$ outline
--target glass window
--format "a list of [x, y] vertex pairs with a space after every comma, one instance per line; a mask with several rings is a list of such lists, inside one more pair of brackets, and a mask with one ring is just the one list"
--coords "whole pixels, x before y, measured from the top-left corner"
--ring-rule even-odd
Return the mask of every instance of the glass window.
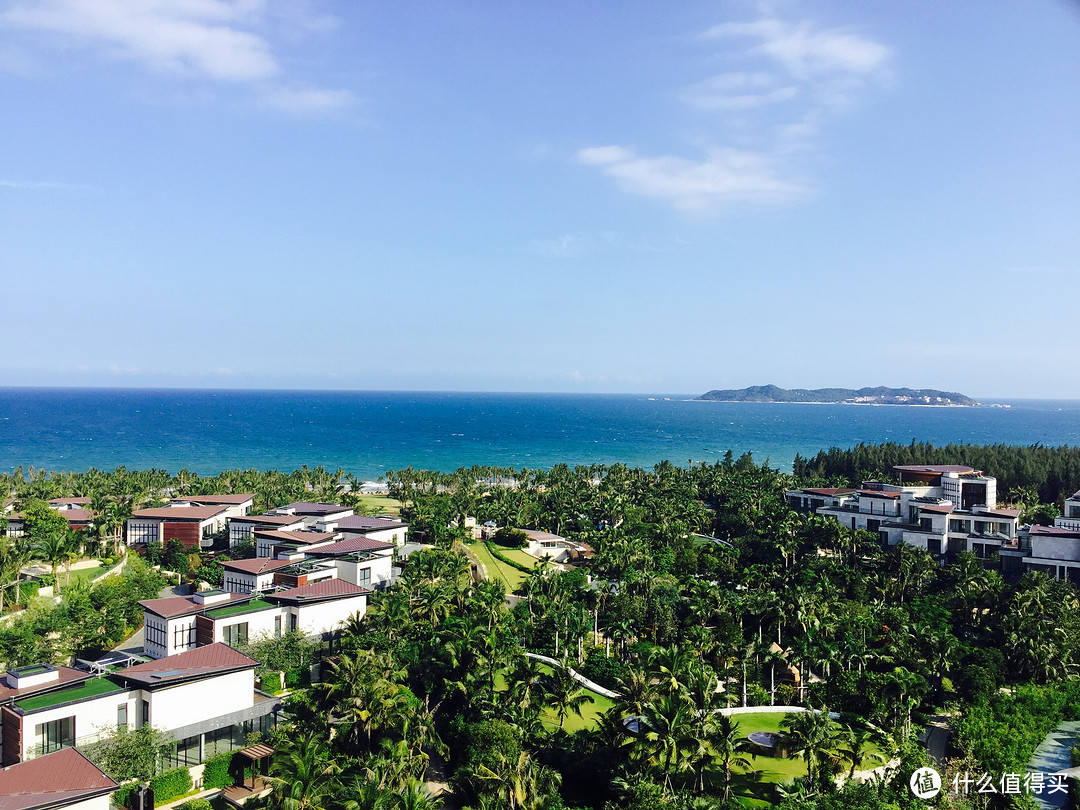
[[358, 579], [356, 584], [360, 586], [365, 586], [370, 585], [371, 579], [371, 569], [369, 568], [358, 569]]
[[223, 627], [223, 641], [227, 644], [234, 647], [247, 642], [248, 638], [248, 622], [234, 624]]
[[126, 730], [128, 725], [128, 706], [126, 702], [119, 705], [117, 711], [117, 725], [120, 730]]
[[35, 736], [37, 740], [37, 749], [40, 754], [45, 754], [60, 750], [74, 745], [75, 733], [75, 717], [71, 716], [40, 724], [35, 727]]

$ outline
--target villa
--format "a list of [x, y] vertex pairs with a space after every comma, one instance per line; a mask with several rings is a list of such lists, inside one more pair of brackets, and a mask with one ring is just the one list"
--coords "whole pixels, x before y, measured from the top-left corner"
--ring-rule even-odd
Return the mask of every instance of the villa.
[[222, 643], [214, 643], [161, 660], [142, 663], [102, 675], [46, 664], [9, 671], [0, 687], [0, 725], [3, 729], [2, 761], [5, 766], [36, 759], [66, 749], [91, 744], [111, 729], [139, 727], [148, 724], [169, 734], [178, 745], [169, 758], [171, 766], [199, 764], [216, 753], [243, 748], [247, 732], [268, 730], [274, 723], [281, 702], [255, 689], [254, 674], [258, 662]]
[[525, 550], [528, 554], [541, 559], [548, 557], [554, 562], [558, 563], [579, 562], [593, 555], [593, 549], [586, 544], [575, 542], [560, 536], [546, 532], [533, 530], [521, 530], [528, 538], [528, 543]]
[[226, 519], [232, 519], [247, 516], [253, 507], [255, 494], [246, 493], [244, 494], [223, 494], [175, 497], [171, 501], [171, 506], [222, 506], [226, 508]]
[[961, 551], [970, 551], [980, 558], [998, 560], [1000, 551], [1016, 545], [1020, 510], [997, 507], [996, 480], [970, 467], [955, 465], [895, 467], [900, 483], [865, 482], [859, 490], [814, 488], [786, 491], [785, 496], [789, 506], [797, 511], [830, 517], [848, 528], [876, 533], [886, 547], [902, 542], [924, 549], [944, 563]]
[[195, 506], [175, 504], [166, 507], [136, 510], [125, 525], [125, 538], [128, 546], [142, 546], [157, 542], [164, 544], [173, 539], [179, 540], [186, 549], [197, 550], [201, 547], [211, 545], [210, 535], [219, 531], [225, 527], [229, 507], [223, 505]]
[[300, 529], [285, 531], [275, 530], [257, 529], [252, 533], [256, 546], [256, 555], [260, 558], [273, 558], [288, 554], [302, 553], [307, 550], [331, 544], [338, 541], [339, 537], [336, 533], [304, 530]]
[[254, 531], [258, 529], [264, 529], [282, 531], [293, 531], [304, 528], [304, 517], [295, 515], [287, 515], [263, 514], [229, 518], [229, 543], [230, 547], [251, 539]]
[[272, 510], [272, 514], [285, 515], [293, 515], [302, 517], [306, 525], [313, 528], [318, 522], [329, 523], [354, 515], [354, 510], [350, 507], [341, 505], [316, 502], [295, 502]]
[[[89, 529], [96, 514], [88, 508], [91, 503], [91, 498], [85, 497], [65, 497], [52, 499], [48, 503], [49, 507], [60, 513], [67, 521], [70, 529], [79, 531]], [[8, 524], [6, 532], [8, 536], [15, 537], [22, 536], [25, 532], [25, 525], [21, 512], [12, 512], [7, 515]]]
[[341, 519], [319, 521], [316, 527], [321, 531], [335, 531], [345, 538], [360, 537], [383, 542], [398, 547], [402, 546], [408, 542], [408, 524], [388, 517], [372, 517], [357, 515], [350, 515]]

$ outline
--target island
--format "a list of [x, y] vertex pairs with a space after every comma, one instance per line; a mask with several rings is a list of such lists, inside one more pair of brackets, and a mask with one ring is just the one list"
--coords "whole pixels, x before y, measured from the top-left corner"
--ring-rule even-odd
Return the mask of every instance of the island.
[[980, 406], [979, 402], [963, 394], [932, 389], [893, 388], [881, 386], [856, 389], [840, 388], [806, 389], [786, 389], [773, 385], [766, 385], [735, 389], [711, 390], [695, 399], [703, 401], [778, 403], [821, 403], [951, 406]]

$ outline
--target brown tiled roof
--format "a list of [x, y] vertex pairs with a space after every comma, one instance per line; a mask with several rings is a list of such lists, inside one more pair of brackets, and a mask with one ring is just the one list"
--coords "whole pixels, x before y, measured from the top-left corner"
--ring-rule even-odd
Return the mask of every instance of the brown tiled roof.
[[900, 493], [896, 492], [888, 492], [876, 490], [860, 490], [858, 494], [862, 497], [874, 497], [890, 499], [896, 499], [900, 498]]
[[116, 673], [114, 677], [124, 679], [149, 688], [161, 685], [200, 679], [239, 670], [253, 668], [259, 665], [257, 661], [221, 642], [217, 642], [206, 646], [127, 668]]
[[273, 559], [269, 558], [257, 558], [255, 559], [247, 559], [234, 561], [222, 562], [222, 567], [226, 569], [240, 571], [252, 574], [258, 574], [275, 570], [278, 568], [296, 564], [295, 561]]
[[223, 513], [226, 508], [219, 506], [205, 506], [201, 507], [172, 507], [145, 509], [133, 512], [133, 518], [148, 518], [178, 521], [205, 520]]
[[47, 501], [51, 505], [75, 504], [82, 505], [88, 505], [92, 503], [92, 498], [88, 497], [70, 497], [66, 498], [54, 498]]
[[533, 530], [520, 530], [529, 537], [530, 540], [542, 541], [547, 540], [564, 540], [564, 537], [546, 532]]
[[369, 593], [368, 589], [363, 588], [343, 580], [334, 578], [321, 581], [313, 584], [271, 594], [262, 597], [269, 601], [281, 601], [296, 604], [301, 604], [313, 602], [326, 601]]
[[919, 505], [920, 511], [942, 514], [948, 514], [954, 511], [955, 507], [951, 504], [933, 504], [929, 505]]
[[70, 523], [75, 523], [90, 522], [93, 518], [95, 513], [91, 510], [79, 508], [75, 508], [60, 511], [57, 513]]
[[11, 699], [19, 698], [41, 692], [49, 691], [64, 685], [68, 685], [84, 681], [92, 677], [91, 673], [75, 669], [71, 667], [61, 665], [56, 667], [59, 672], [59, 677], [55, 680], [45, 683], [16, 690], [8, 686], [5, 679], [0, 679], [0, 703]]
[[393, 544], [362, 537], [358, 537], [334, 543], [314, 549], [309, 552], [312, 556], [323, 556], [350, 553], [360, 551], [383, 551], [393, 549]]
[[1018, 518], [1021, 513], [1022, 509], [1002, 508], [996, 508], [989, 510], [982, 510], [973, 514], [976, 518], [980, 515], [984, 515], [1009, 518]]
[[138, 604], [148, 611], [166, 619], [170, 619], [201, 612], [205, 609], [213, 609], [233, 602], [250, 600], [252, 595], [244, 594], [230, 594], [228, 600], [222, 600], [209, 604], [201, 604], [196, 602], [192, 596], [186, 596], [168, 597], [155, 599], [141, 600]]
[[351, 511], [350, 507], [338, 504], [333, 504], [318, 502], [295, 502], [281, 508], [287, 509], [291, 509], [297, 513], [310, 516], [318, 516], [345, 511]]
[[1033, 525], [1030, 529], [1030, 535], [1039, 536], [1047, 536], [1070, 537], [1080, 539], [1080, 531], [1069, 529], [1047, 526]]
[[254, 499], [254, 494], [246, 493], [239, 494], [223, 494], [180, 496], [172, 498], [173, 502], [183, 501], [210, 505], [240, 505]]
[[231, 522], [253, 523], [271, 526], [290, 525], [303, 522], [303, 517], [298, 515], [264, 515], [249, 515], [231, 518]]
[[358, 515], [351, 515], [340, 520], [337, 525], [339, 530], [364, 531], [375, 531], [407, 527], [408, 524], [396, 520]]
[[912, 472], [948, 473], [953, 472], [959, 473], [974, 472], [974, 469], [965, 465], [898, 465], [893, 467], [894, 470]]
[[0, 810], [35, 810], [42, 808], [62, 807], [100, 795], [111, 793], [119, 784], [103, 772], [75, 748], [67, 748], [56, 752], [14, 765], [0, 771]]
[[337, 537], [337, 533], [328, 533], [305, 531], [292, 531], [286, 532], [269, 530], [271, 531], [256, 531], [256, 537], [269, 537], [282, 540], [286, 542], [301, 544], [311, 544], [330, 541]]
[[854, 494], [857, 490], [849, 488], [813, 488], [803, 490], [803, 492], [828, 496], [834, 496], [842, 494]]

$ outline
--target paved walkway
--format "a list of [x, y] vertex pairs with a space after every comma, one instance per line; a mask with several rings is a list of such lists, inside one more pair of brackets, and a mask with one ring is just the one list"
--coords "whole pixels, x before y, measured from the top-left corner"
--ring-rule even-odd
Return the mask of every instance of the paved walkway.
[[[1071, 768], [1070, 750], [1080, 739], [1080, 721], [1065, 721], [1050, 732], [1034, 753], [1028, 769], [1032, 773], [1054, 774]], [[1045, 789], [1041, 794], [1032, 796], [1039, 806], [1048, 810], [1065, 807], [1068, 803], [1068, 794], [1063, 791], [1050, 792]]]

